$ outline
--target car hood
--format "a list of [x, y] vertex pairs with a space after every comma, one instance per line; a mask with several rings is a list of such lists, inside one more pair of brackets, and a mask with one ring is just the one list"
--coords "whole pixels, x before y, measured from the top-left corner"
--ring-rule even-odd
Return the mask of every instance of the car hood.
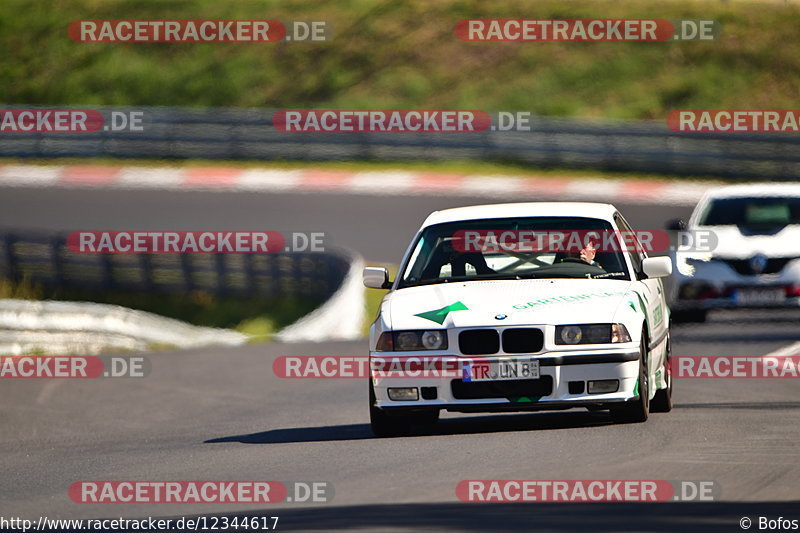
[[508, 280], [457, 282], [399, 289], [389, 294], [383, 304], [383, 313], [393, 329], [455, 328], [492, 325], [497, 326], [515, 325], [613, 322], [620, 307], [636, 309], [638, 297], [631, 289], [631, 281], [576, 279], [543, 279], [539, 280]]
[[713, 226], [701, 227], [697, 229], [713, 231], [717, 241], [716, 246], [712, 253], [714, 257], [737, 259], [746, 259], [758, 254], [763, 254], [769, 257], [800, 257], [800, 225], [787, 225], [775, 233], [769, 234], [752, 233], [737, 226]]

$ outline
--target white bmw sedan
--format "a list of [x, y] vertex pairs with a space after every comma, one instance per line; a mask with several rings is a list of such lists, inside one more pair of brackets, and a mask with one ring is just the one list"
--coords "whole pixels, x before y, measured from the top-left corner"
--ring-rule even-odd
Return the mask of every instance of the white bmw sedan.
[[667, 368], [669, 354], [669, 312], [660, 278], [671, 273], [670, 258], [648, 257], [625, 219], [612, 205], [595, 203], [518, 203], [464, 207], [431, 213], [410, 243], [395, 280], [390, 282], [387, 269], [369, 267], [363, 272], [366, 287], [389, 289], [370, 331], [370, 363], [369, 403], [372, 431], [378, 436], [396, 435], [437, 421], [442, 409], [455, 412], [494, 412], [583, 408], [609, 411], [617, 422], [643, 422], [650, 412], [671, 410], [672, 383]]

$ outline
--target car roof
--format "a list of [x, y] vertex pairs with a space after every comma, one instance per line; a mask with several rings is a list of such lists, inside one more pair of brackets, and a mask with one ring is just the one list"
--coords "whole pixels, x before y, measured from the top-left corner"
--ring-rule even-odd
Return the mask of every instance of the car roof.
[[765, 182], [763, 183], [754, 183], [717, 187], [710, 189], [706, 192], [707, 199], [748, 197], [760, 197], [779, 196], [800, 197], [800, 182], [787, 182], [783, 183]]
[[524, 203], [509, 203], [468, 206], [436, 211], [430, 214], [424, 222], [423, 227], [444, 223], [457, 221], [519, 217], [574, 217], [595, 218], [611, 221], [617, 209], [612, 204], [583, 202], [528, 202]]

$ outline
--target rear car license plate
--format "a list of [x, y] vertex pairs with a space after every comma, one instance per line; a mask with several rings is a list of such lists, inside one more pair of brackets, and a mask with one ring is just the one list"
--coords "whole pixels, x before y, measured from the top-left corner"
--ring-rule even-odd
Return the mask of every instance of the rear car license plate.
[[760, 305], [779, 304], [784, 302], [785, 296], [783, 288], [779, 287], [777, 288], [739, 289], [734, 293], [734, 301], [739, 305]]

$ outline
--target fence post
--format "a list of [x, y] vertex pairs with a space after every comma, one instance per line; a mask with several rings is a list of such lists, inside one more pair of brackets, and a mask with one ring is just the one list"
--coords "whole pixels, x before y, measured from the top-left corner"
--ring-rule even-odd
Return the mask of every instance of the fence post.
[[216, 275], [217, 273], [217, 291], [216, 291], [218, 295], [223, 295], [227, 293], [227, 288], [225, 283], [226, 267], [225, 258], [225, 254], [221, 253], [215, 253], [214, 256]]
[[189, 254], [180, 254], [180, 263], [184, 284], [187, 291], [192, 291], [196, 287], [192, 278], [192, 270], [189, 259]]
[[16, 269], [16, 262], [13, 249], [15, 238], [13, 234], [7, 234], [4, 236], [5, 260], [7, 264], [7, 270], [9, 278], [12, 282], [19, 282]]
[[154, 285], [154, 283], [152, 271], [153, 271], [152, 264], [152, 258], [150, 253], [142, 253], [140, 262], [142, 270], [142, 276], [144, 283], [144, 290], [151, 291]]
[[53, 267], [53, 282], [55, 286], [59, 287], [63, 285], [63, 264], [61, 256], [61, 248], [65, 241], [59, 236], [54, 236], [50, 238], [51, 256]]

